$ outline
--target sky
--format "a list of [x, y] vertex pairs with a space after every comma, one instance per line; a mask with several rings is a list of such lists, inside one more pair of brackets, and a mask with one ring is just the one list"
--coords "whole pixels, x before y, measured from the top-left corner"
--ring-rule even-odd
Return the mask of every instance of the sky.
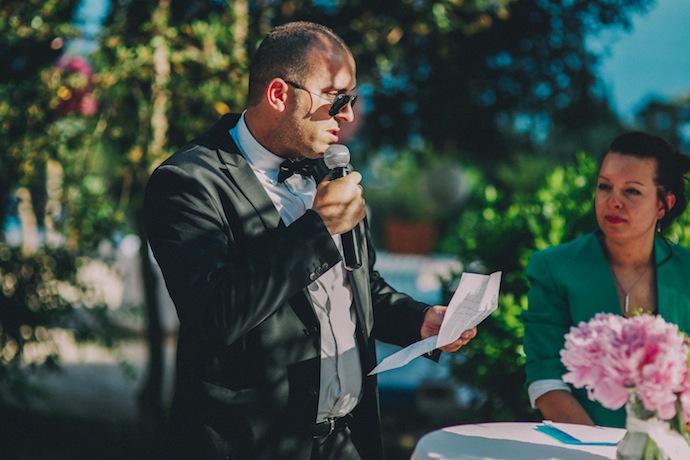
[[600, 70], [601, 77], [608, 89], [609, 99], [614, 109], [624, 121], [632, 121], [635, 111], [640, 109], [649, 98], [658, 97], [664, 100], [670, 100], [685, 94], [690, 94], [690, 0], [657, 0], [656, 4], [647, 13], [633, 15], [633, 27], [631, 31], [613, 31], [600, 37], [608, 50], [602, 59]]
[[75, 13], [74, 23], [83, 32], [83, 38], [71, 40], [68, 45], [68, 52], [74, 54], [79, 54], [86, 55], [95, 50], [97, 46], [96, 38], [98, 34], [102, 29], [102, 22], [106, 17], [110, 7], [110, 0], [82, 0]]

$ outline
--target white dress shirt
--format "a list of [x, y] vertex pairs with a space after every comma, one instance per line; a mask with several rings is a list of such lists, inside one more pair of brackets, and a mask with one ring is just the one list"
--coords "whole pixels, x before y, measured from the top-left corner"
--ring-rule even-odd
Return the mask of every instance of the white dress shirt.
[[[352, 292], [343, 263], [339, 262], [307, 287], [317, 316], [320, 322], [321, 340], [321, 374], [317, 422], [323, 421], [330, 417], [338, 417], [348, 414], [356, 405], [360, 397], [362, 378], [361, 364], [355, 338], [356, 322]], [[285, 224], [289, 225], [304, 214], [312, 206], [316, 190], [316, 183], [314, 179], [295, 174], [281, 183], [277, 181], [280, 164], [286, 159], [272, 153], [263, 147], [253, 136], [247, 127], [243, 113], [236, 126], [230, 130], [230, 134], [271, 199]], [[339, 235], [334, 235], [333, 239], [342, 255], [342, 243]]]

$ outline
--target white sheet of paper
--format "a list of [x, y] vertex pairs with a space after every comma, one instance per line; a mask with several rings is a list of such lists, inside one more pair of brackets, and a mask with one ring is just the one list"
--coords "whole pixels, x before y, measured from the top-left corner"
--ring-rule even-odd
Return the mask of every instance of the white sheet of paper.
[[463, 273], [458, 286], [449, 303], [448, 308], [439, 332], [437, 347], [441, 347], [453, 342], [465, 331], [473, 328], [496, 310], [498, 302], [498, 295], [502, 272], [495, 272], [490, 275], [471, 273]]
[[437, 336], [432, 336], [410, 345], [390, 355], [381, 361], [369, 374], [370, 375], [404, 366], [417, 357], [434, 350], [436, 348]]
[[466, 330], [471, 329], [477, 325], [497, 309], [500, 284], [502, 272], [498, 271], [488, 275], [472, 273], [463, 273], [458, 286], [450, 301], [438, 335], [421, 340], [404, 348], [382, 360], [368, 375], [373, 375], [388, 370], [404, 366], [417, 357], [453, 342]]

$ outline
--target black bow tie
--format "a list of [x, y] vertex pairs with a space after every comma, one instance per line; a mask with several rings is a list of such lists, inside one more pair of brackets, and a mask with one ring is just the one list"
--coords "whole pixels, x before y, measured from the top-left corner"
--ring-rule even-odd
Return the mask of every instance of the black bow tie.
[[294, 174], [299, 174], [304, 177], [308, 177], [312, 176], [314, 167], [317, 161], [314, 159], [304, 159], [299, 161], [295, 161], [288, 159], [281, 163], [279, 169], [278, 182], [281, 183]]

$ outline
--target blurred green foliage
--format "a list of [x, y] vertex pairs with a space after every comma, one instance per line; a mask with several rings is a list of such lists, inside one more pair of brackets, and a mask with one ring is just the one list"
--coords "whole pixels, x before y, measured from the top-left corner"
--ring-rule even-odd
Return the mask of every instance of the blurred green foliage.
[[[0, 62], [4, 68], [0, 80], [0, 220], [4, 224], [15, 191], [21, 188], [24, 212], [19, 216], [34, 215], [23, 223], [22, 232], [39, 232], [47, 218], [57, 227], [64, 221], [64, 208], [83, 202], [81, 215], [99, 216], [93, 203], [104, 199], [103, 194], [82, 194], [82, 186], [88, 183], [83, 166], [87, 135], [94, 125], [80, 109], [81, 97], [75, 97], [76, 105], [67, 108], [65, 102], [75, 95], [85, 96], [89, 83], [89, 72], [77, 72], [62, 64], [60, 59], [67, 41], [79, 34], [71, 22], [78, 0], [58, 0], [49, 2], [30, 0], [4, 2], [0, 15]], [[55, 328], [67, 328], [77, 340], [105, 340], [115, 336], [109, 328], [104, 303], [85, 305], [90, 290], [77, 279], [79, 259], [70, 247], [8, 247], [3, 240], [0, 244], [0, 379], [6, 392], [0, 392], [1, 396], [26, 397], [31, 389], [27, 384], [26, 370], [45, 367], [54, 368], [59, 360], [59, 350], [52, 335]], [[48, 207], [50, 193], [62, 193], [66, 198], [61, 206]], [[108, 215], [98, 224], [112, 232], [112, 216]], [[91, 232], [76, 220], [71, 226], [88, 236]], [[50, 164], [64, 164], [65, 168], [54, 168], [48, 173]]]
[[58, 117], [52, 105], [57, 98], [56, 89], [50, 82], [50, 69], [62, 52], [65, 40], [76, 35], [77, 31], [70, 23], [77, 0], [60, 0], [49, 2], [31, 0], [29, 1], [4, 1], [0, 15], [0, 63], [3, 67], [0, 77], [0, 156], [0, 216], [4, 216], [10, 193], [17, 185], [39, 187], [45, 182], [41, 166], [51, 154], [54, 145], [46, 135], [46, 128]]
[[581, 154], [574, 166], [559, 166], [544, 176], [543, 183], [535, 190], [512, 193], [485, 182], [476, 187], [467, 207], [459, 217], [456, 229], [441, 243], [445, 252], [460, 254], [466, 265], [488, 272], [501, 270], [503, 274], [499, 308], [480, 328], [479, 346], [471, 347], [458, 362], [456, 376], [488, 397], [477, 410], [478, 418], [488, 420], [508, 420], [523, 419], [530, 416], [524, 384], [524, 356], [521, 346], [523, 330], [519, 315], [526, 306], [527, 283], [523, 273], [529, 256], [534, 251], [593, 229], [592, 211], [593, 183], [596, 165], [593, 159]]
[[[605, 93], [596, 75], [599, 56], [586, 43], [587, 38], [605, 28], [630, 27], [632, 14], [646, 11], [655, 0], [595, 1], [521, 0], [484, 1], [428, 0], [393, 2], [373, 2], [365, 0], [338, 1], [324, 14], [308, 2], [287, 2], [298, 7], [293, 17], [282, 16], [283, 20], [305, 17], [322, 22], [334, 28], [351, 45], [358, 63], [359, 80], [363, 89], [371, 85], [371, 109], [367, 110], [363, 133], [370, 147], [388, 146], [405, 147], [415, 135], [422, 137], [437, 149], [468, 157], [491, 168], [497, 160], [509, 158], [519, 149], [541, 150], [540, 144], [557, 130], [561, 134], [578, 133], [576, 149], [590, 149], [588, 131], [603, 127], [617, 129], [616, 117], [607, 107]], [[559, 134], [552, 139], [547, 154], [572, 156], [572, 151]]]
[[439, 221], [458, 209], [465, 196], [467, 185], [458, 161], [450, 157], [447, 153], [436, 150], [429, 144], [421, 143], [417, 145], [411, 143], [404, 149], [382, 149], [370, 154], [363, 180], [368, 205], [378, 220], [383, 220], [391, 218], [410, 222]]
[[238, 112], [244, 108], [248, 69], [247, 49], [248, 43], [248, 18], [235, 10], [233, 2], [222, 4], [211, 2], [200, 10], [180, 8], [180, 2], [163, 2], [146, 5], [128, 2], [115, 2], [102, 36], [100, 49], [91, 57], [98, 71], [95, 77], [98, 100], [102, 107], [99, 122], [99, 141], [108, 154], [118, 159], [117, 170], [123, 187], [130, 186], [130, 198], [135, 198], [148, 178], [151, 169], [187, 142], [205, 131], [219, 116], [231, 111]]

